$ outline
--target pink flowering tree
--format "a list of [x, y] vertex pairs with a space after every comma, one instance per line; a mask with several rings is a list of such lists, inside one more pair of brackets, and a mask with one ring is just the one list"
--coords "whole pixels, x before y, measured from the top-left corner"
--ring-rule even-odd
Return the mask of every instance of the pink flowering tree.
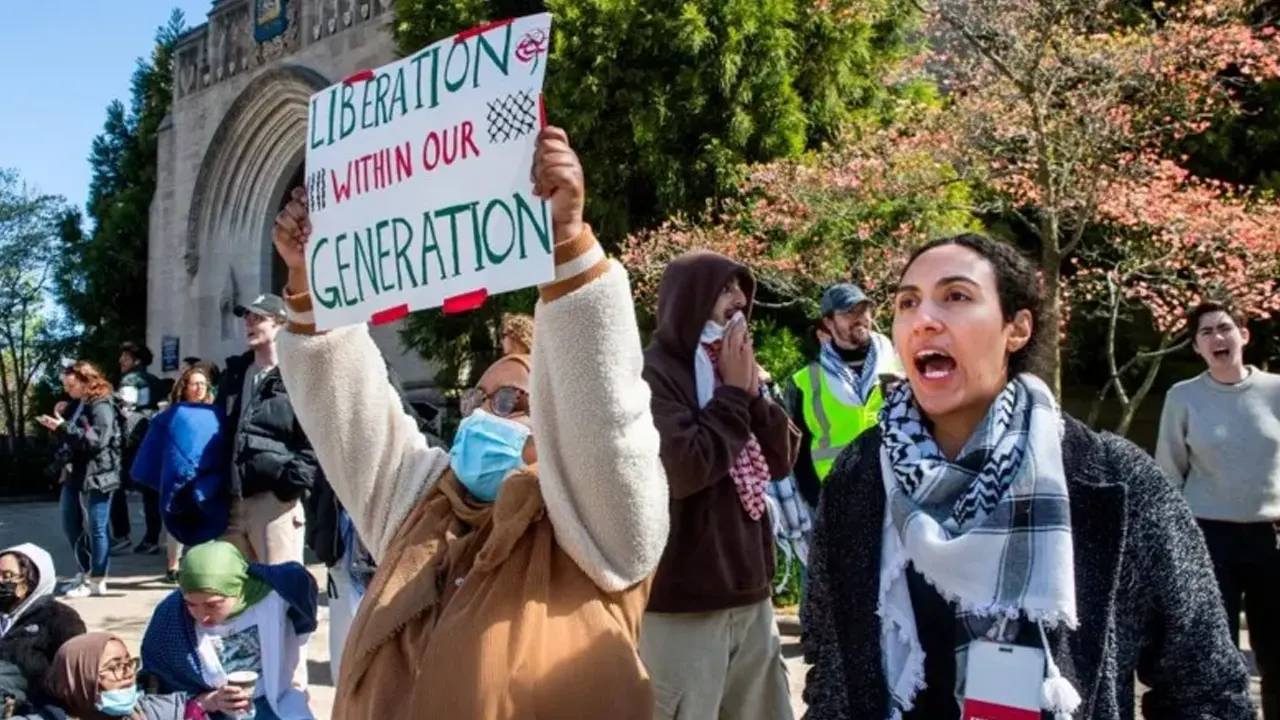
[[[1280, 75], [1280, 43], [1272, 33], [1252, 29], [1245, 20], [1254, 3], [1249, 0], [1185, 0], [1175, 10], [1156, 2], [1154, 13], [1138, 20], [1124, 13], [1125, 5], [1107, 0], [909, 0], [929, 18], [931, 53], [922, 62], [921, 71], [936, 79], [952, 100], [945, 114], [952, 130], [940, 148], [961, 174], [991, 191], [986, 200], [1012, 218], [1037, 239], [1048, 297], [1048, 327], [1060, 327], [1064, 312], [1063, 269], [1112, 220], [1103, 207], [1118, 189], [1131, 187], [1153, 177], [1145, 159], [1165, 156], [1178, 141], [1204, 130], [1214, 119], [1237, 110], [1234, 91], [1239, 84]], [[1054, 388], [1060, 388], [1061, 333], [1045, 333]]]
[[[1272, 199], [1251, 198], [1229, 184], [1195, 178], [1174, 163], [1157, 159], [1133, 157], [1127, 159], [1136, 170], [1131, 177], [1110, 184], [1098, 203], [1099, 220], [1108, 224], [1108, 243], [1086, 249], [1075, 260], [1078, 268], [1067, 292], [1076, 318], [1105, 325], [1104, 350], [1108, 376], [1093, 402], [1088, 421], [1095, 425], [1102, 403], [1113, 394], [1122, 410], [1116, 432], [1126, 434], [1137, 410], [1153, 386], [1164, 357], [1189, 345], [1194, 329], [1186, 326], [1186, 310], [1205, 299], [1228, 299], [1249, 317], [1266, 318], [1280, 309], [1280, 204]], [[1154, 344], [1121, 358], [1116, 340], [1125, 326], [1148, 322], [1155, 330]]]
[[[766, 309], [794, 308], [811, 318], [817, 316], [819, 295], [830, 284], [841, 281], [857, 281], [872, 297], [883, 301], [911, 247], [938, 233], [976, 227], [968, 184], [934, 150], [943, 138], [931, 134], [927, 122], [906, 122], [890, 127], [864, 127], [839, 142], [801, 160], [770, 163], [749, 168], [738, 198], [699, 218], [677, 218], [652, 231], [634, 234], [624, 242], [623, 259], [631, 271], [639, 308], [653, 308], [662, 271], [671, 259], [692, 249], [711, 249], [738, 260], [754, 270], [760, 290], [761, 306]], [[902, 110], [919, 119], [938, 112], [921, 103], [907, 103]]]

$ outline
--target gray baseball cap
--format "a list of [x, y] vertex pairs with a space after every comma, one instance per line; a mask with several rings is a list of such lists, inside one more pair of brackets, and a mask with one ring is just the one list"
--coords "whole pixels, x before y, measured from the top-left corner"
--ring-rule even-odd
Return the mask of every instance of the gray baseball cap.
[[287, 321], [287, 314], [285, 304], [282, 298], [273, 294], [263, 294], [256, 297], [253, 301], [246, 305], [237, 305], [233, 311], [236, 317], [243, 317], [247, 312], [275, 319], [281, 322]]
[[850, 311], [859, 304], [870, 301], [861, 288], [855, 285], [847, 283], [841, 283], [833, 286], [826, 290], [821, 299], [820, 310], [823, 316]]

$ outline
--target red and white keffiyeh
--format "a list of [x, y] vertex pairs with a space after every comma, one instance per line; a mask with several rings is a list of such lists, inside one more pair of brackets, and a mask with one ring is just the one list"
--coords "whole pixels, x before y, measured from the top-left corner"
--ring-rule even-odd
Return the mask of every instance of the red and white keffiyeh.
[[[761, 446], [753, 432], [748, 438], [747, 443], [730, 468], [730, 474], [735, 484], [739, 497], [744, 509], [752, 520], [761, 520], [766, 510], [766, 489], [771, 474]], [[704, 352], [711, 368], [714, 386], [719, 386], [723, 381], [719, 372], [717, 363], [723, 340], [719, 339], [710, 342], [700, 343], [700, 354]], [[699, 392], [700, 397], [705, 395], [700, 387]], [[704, 381], [699, 377], [699, 385]]]

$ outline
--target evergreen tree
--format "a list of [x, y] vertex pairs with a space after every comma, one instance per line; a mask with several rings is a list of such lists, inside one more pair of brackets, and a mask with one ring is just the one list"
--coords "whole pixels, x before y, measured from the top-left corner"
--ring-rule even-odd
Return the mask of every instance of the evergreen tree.
[[174, 9], [166, 24], [156, 30], [156, 43], [149, 58], [139, 60], [132, 79], [129, 105], [114, 100], [108, 107], [102, 133], [93, 140], [89, 159], [93, 170], [86, 211], [91, 229], [86, 233], [81, 212], [72, 210], [63, 217], [60, 228], [61, 248], [55, 290], [72, 323], [81, 327], [74, 354], [96, 362], [106, 369], [114, 368], [119, 345], [126, 340], [143, 341], [146, 329], [147, 271], [150, 202], [156, 190], [157, 131], [171, 105], [173, 48], [186, 25], [181, 10]]

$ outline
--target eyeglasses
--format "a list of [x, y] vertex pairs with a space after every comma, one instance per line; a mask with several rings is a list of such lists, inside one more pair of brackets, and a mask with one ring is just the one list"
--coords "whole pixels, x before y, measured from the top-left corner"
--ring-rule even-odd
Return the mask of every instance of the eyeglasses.
[[4, 572], [0, 572], [0, 582], [17, 582], [24, 579], [23, 575], [19, 572], [11, 572], [8, 571]]
[[141, 666], [141, 662], [140, 658], [131, 658], [126, 660], [112, 662], [99, 671], [99, 676], [104, 679], [116, 681], [127, 680], [136, 676]]
[[511, 386], [503, 386], [487, 394], [479, 387], [471, 389], [464, 394], [460, 402], [460, 409], [463, 416], [468, 416], [478, 408], [484, 407], [498, 417], [509, 417], [513, 415], [529, 412], [528, 393], [522, 389]]

